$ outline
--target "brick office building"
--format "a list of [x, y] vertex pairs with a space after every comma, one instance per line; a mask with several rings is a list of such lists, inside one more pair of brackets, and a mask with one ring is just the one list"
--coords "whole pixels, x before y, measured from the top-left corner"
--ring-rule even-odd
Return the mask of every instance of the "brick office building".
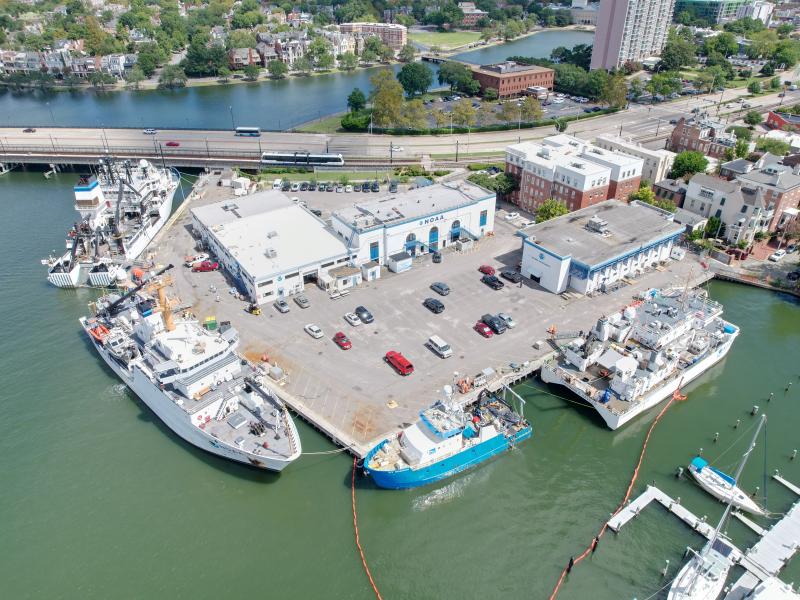
[[800, 115], [794, 115], [790, 113], [785, 113], [770, 111], [768, 114], [765, 124], [768, 128], [789, 131], [796, 131], [800, 130]]
[[534, 65], [522, 65], [509, 61], [502, 63], [472, 67], [472, 75], [480, 84], [482, 93], [489, 88], [497, 89], [500, 98], [524, 94], [529, 87], [537, 86], [553, 90], [555, 70]]
[[733, 132], [726, 132], [726, 125], [722, 122], [705, 119], [698, 121], [691, 119], [680, 118], [669, 138], [667, 149], [677, 153], [684, 151], [698, 151], [706, 155], [717, 159], [724, 158], [727, 150], [735, 148], [737, 137]]
[[506, 150], [506, 172], [519, 178], [519, 189], [511, 195], [510, 201], [527, 210], [533, 211], [545, 201], [551, 198], [562, 201], [571, 212], [612, 198], [624, 200], [639, 187], [644, 160], [636, 157], [600, 148], [572, 136], [561, 134], [546, 138], [540, 142], [527, 142], [510, 146]]

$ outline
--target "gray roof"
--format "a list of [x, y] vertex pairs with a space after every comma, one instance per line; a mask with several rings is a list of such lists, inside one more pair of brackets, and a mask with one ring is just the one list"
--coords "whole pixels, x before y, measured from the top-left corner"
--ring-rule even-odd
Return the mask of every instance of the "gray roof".
[[721, 165], [724, 168], [737, 173], [747, 173], [754, 167], [754, 163], [742, 158], [739, 158], [726, 162]]
[[[630, 204], [616, 200], [608, 200], [586, 208], [523, 229], [522, 234], [541, 247], [561, 257], [570, 257], [590, 267], [597, 266], [625, 255], [642, 247], [684, 232], [684, 227], [674, 222], [671, 214], [640, 203]], [[587, 222], [596, 216], [606, 222], [607, 235], [603, 235], [587, 228]]]
[[394, 193], [382, 196], [376, 199], [355, 205], [335, 212], [334, 217], [360, 231], [366, 230], [381, 225], [394, 224], [435, 214], [462, 206], [466, 206], [487, 198], [493, 198], [495, 194], [467, 181], [462, 181], [457, 184], [435, 184], [410, 190], [404, 193]]
[[739, 175], [738, 178], [744, 182], [751, 182], [758, 185], [771, 186], [783, 191], [795, 188], [800, 186], [800, 176], [793, 173], [791, 168], [787, 166], [773, 164], [757, 171], [751, 171], [750, 173]]
[[692, 226], [692, 227], [704, 221], [707, 221], [707, 218], [679, 207], [674, 214], [674, 218], [675, 222], [685, 225]]
[[720, 191], [729, 194], [738, 191], [739, 185], [737, 181], [731, 181], [702, 173], [698, 173], [693, 176], [690, 181], [698, 184], [704, 187]]

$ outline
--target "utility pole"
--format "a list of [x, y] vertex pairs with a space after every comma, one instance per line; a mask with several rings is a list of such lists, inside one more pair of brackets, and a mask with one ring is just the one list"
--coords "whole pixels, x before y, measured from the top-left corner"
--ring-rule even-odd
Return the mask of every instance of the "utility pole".
[[455, 157], [456, 162], [458, 162], [459, 150], [459, 140], [456, 140], [456, 159]]
[[232, 105], [229, 105], [229, 110], [231, 118], [232, 124], [232, 129], [235, 131], [236, 128], [235, 123], [234, 115], [232, 107]]
[[389, 142], [390, 158], [390, 165], [394, 164], [393, 163], [393, 145], [391, 141]]
[[205, 144], [207, 152], [207, 157], [210, 161], [210, 152], [207, 138], [205, 138]]

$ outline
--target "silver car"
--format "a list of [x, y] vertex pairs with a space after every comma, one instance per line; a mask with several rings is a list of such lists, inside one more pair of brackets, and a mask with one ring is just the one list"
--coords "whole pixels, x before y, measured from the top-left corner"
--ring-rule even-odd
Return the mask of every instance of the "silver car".
[[290, 308], [287, 302], [283, 299], [279, 299], [274, 302], [274, 307], [281, 313], [285, 313], [289, 312]]
[[344, 319], [352, 326], [359, 326], [361, 323], [361, 321], [356, 313], [349, 312], [344, 315]]
[[431, 289], [435, 291], [442, 296], [446, 296], [450, 293], [450, 289], [448, 285], [442, 282], [436, 282], [431, 285]]
[[304, 309], [309, 307], [310, 303], [307, 297], [303, 294], [299, 294], [294, 297], [295, 302], [300, 308]]
[[509, 329], [515, 327], [516, 323], [510, 314], [504, 313], [502, 312], [497, 314], [497, 317], [503, 321]]

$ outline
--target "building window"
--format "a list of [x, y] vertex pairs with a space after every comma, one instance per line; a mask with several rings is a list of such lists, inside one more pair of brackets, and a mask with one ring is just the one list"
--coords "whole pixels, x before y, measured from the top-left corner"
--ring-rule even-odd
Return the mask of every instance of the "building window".
[[487, 222], [488, 210], [484, 210], [480, 212], [479, 221], [479, 226], [482, 227], [486, 226]]
[[379, 258], [379, 242], [373, 242], [371, 243], [370, 244], [370, 259], [373, 260], [378, 260]]

